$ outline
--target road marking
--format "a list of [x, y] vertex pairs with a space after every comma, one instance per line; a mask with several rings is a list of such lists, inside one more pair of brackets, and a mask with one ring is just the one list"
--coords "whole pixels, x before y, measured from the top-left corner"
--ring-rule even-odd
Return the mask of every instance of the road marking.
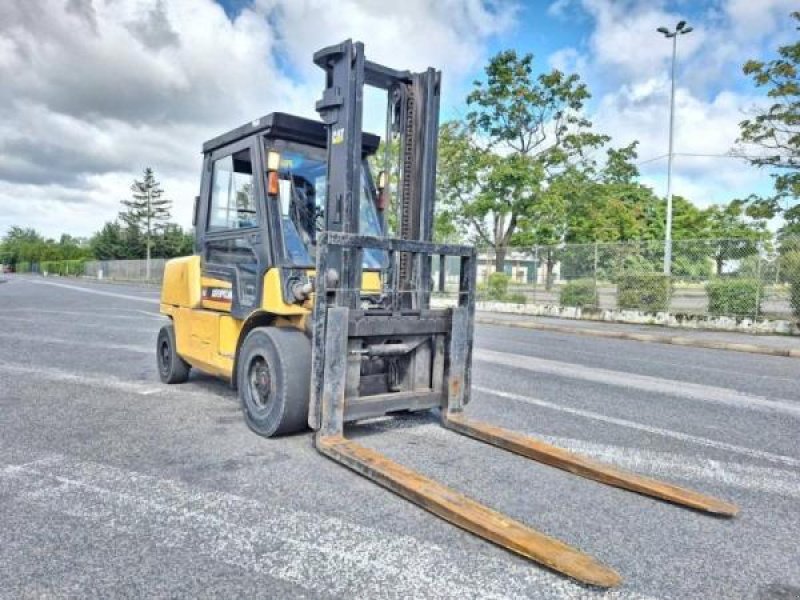
[[[108, 320], [128, 320], [141, 321], [147, 318], [160, 320], [164, 321], [165, 317], [161, 316], [157, 313], [134, 309], [120, 310], [116, 309], [112, 318], [97, 311], [79, 311], [61, 310], [43, 309], [30, 307], [28, 308], [3, 308], [3, 314], [16, 312], [26, 314], [31, 314], [35, 316], [40, 314], [45, 315], [64, 315], [88, 317], [93, 317]], [[121, 312], [134, 312], [141, 313], [141, 315], [127, 315], [117, 314]]]
[[[0, 361], [0, 371], [29, 374], [42, 379], [72, 383], [89, 387], [100, 387], [118, 390], [124, 392], [142, 395], [150, 395], [155, 393], [152, 383], [143, 382], [139, 383], [132, 381], [122, 380], [111, 375], [92, 376], [77, 374], [59, 369], [46, 367], [34, 367], [10, 363], [5, 361]], [[201, 393], [164, 386], [156, 389], [162, 392], [189, 394], [197, 394]], [[206, 398], [210, 394], [203, 393]]]
[[[729, 376], [732, 374], [730, 369], [717, 367], [713, 367], [706, 365], [696, 365], [655, 358], [640, 358], [628, 355], [624, 356], [626, 361], [700, 371], [723, 373]], [[800, 382], [800, 377], [790, 377], [775, 375], [760, 374], [752, 371], [743, 371], [740, 366], [733, 375], [750, 378], [757, 378], [766, 379], [796, 383]], [[559, 348], [559, 352], [575, 355], [578, 361], [583, 356], [587, 356], [597, 358], [597, 351], [582, 350], [575, 348]], [[530, 344], [516, 341], [504, 340], [506, 347], [510, 349], [517, 348], [521, 351], [512, 353], [519, 354], [530, 348]], [[746, 360], [749, 357], [741, 357]]]
[[[178, 481], [158, 478], [97, 463], [56, 456], [23, 465], [10, 465], [0, 469], [0, 478], [7, 502], [17, 501], [84, 520], [93, 526], [106, 527], [166, 548], [189, 548], [204, 558], [267, 575], [318, 594], [334, 597], [526, 598], [534, 589], [541, 598], [585, 598], [594, 593], [564, 578], [502, 553], [471, 556], [457, 546], [445, 548], [418, 538], [356, 524], [318, 512], [310, 513], [223, 492], [197, 491]], [[602, 598], [644, 598], [629, 591], [602, 592]], [[385, 494], [376, 487], [374, 493]]]
[[668, 395], [750, 409], [784, 414], [800, 418], [800, 403], [780, 399], [776, 400], [749, 394], [726, 388], [660, 378], [656, 377], [581, 365], [529, 356], [480, 349], [472, 352], [475, 360], [562, 377]]
[[142, 395], [150, 395], [160, 393], [162, 390], [159, 388], [152, 388], [154, 389], [144, 390], [137, 392]]
[[[634, 472], [693, 481], [706, 481], [723, 485], [796, 498], [800, 498], [800, 473], [790, 470], [724, 461], [683, 454], [650, 450], [633, 447], [601, 444], [578, 439], [558, 437], [522, 429], [519, 432], [557, 446]], [[362, 426], [375, 431], [398, 431], [403, 436], [410, 436], [421, 440], [433, 438], [440, 440], [448, 437], [452, 440], [453, 433], [439, 425], [423, 419], [389, 417], [370, 421]]]
[[81, 292], [129, 300], [154, 304], [159, 304], [161, 300], [154, 298], [149, 298], [99, 290], [78, 286], [36, 279], [28, 279], [27, 282], [39, 285], [49, 285]]
[[709, 459], [675, 453], [653, 451], [644, 449], [599, 444], [588, 441], [530, 433], [528, 434], [555, 445], [631, 471], [688, 480], [713, 482], [727, 486], [763, 492], [795, 498], [800, 498], [800, 473], [788, 470]]
[[145, 396], [153, 396], [157, 393], [168, 394], [173, 397], [189, 398], [205, 400], [221, 399], [228, 401], [235, 399], [235, 393], [223, 383], [215, 386], [202, 383], [198, 385], [191, 382], [180, 385], [172, 385], [162, 384], [157, 381], [143, 381], [139, 382], [121, 379], [114, 376], [101, 374], [93, 375], [78, 374], [60, 369], [49, 367], [34, 367], [0, 360], [0, 372], [32, 375], [34, 379], [41, 379], [58, 382], [70, 383], [87, 387], [108, 389]]
[[594, 420], [642, 431], [648, 433], [727, 451], [794, 467], [800, 467], [800, 459], [744, 447], [672, 430], [652, 426], [620, 418], [605, 415], [591, 411], [569, 407], [524, 395], [499, 391], [479, 386], [473, 386], [473, 390], [494, 396], [554, 410]]
[[[96, 329], [130, 332], [139, 332], [150, 333], [156, 330], [147, 329], [145, 325], [117, 325], [105, 323], [90, 323], [78, 320], [73, 319], [69, 320], [63, 320], [58, 323], [61, 325], [67, 325], [81, 328]], [[41, 326], [45, 326], [49, 323], [40, 319], [36, 319], [27, 317], [18, 317], [6, 314], [0, 314], [0, 321], [5, 321], [15, 323], [33, 323]]]
[[5, 338], [14, 341], [25, 341], [46, 344], [58, 344], [105, 350], [117, 350], [145, 354], [155, 354], [155, 347], [101, 342], [95, 342], [77, 338], [75, 339], [66, 339], [49, 336], [21, 334], [19, 333], [8, 333], [0, 332], [0, 338]]
[[160, 321], [164, 321], [168, 319], [168, 317], [159, 313], [154, 313], [154, 312], [137, 309], [133, 309], [134, 312], [140, 313], [152, 319], [155, 319]]

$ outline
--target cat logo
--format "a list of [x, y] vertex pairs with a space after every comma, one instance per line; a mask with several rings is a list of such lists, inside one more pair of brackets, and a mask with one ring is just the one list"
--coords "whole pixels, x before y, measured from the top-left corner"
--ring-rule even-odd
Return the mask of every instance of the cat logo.
[[232, 290], [228, 288], [212, 287], [203, 288], [203, 298], [207, 300], [218, 302], [232, 302]]

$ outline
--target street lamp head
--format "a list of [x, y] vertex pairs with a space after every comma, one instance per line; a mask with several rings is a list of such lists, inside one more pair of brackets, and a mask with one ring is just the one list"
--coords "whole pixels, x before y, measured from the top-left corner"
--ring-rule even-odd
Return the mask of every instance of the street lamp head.
[[669, 35], [669, 30], [665, 27], [659, 27], [657, 30], [657, 32], [659, 32], [667, 36]]
[[681, 34], [687, 34], [693, 31], [693, 27], [690, 26], [685, 28], [681, 31]]
[[677, 32], [678, 31], [681, 31], [686, 25], [686, 21], [684, 20], [680, 20], [682, 21], [679, 21], [676, 27]]

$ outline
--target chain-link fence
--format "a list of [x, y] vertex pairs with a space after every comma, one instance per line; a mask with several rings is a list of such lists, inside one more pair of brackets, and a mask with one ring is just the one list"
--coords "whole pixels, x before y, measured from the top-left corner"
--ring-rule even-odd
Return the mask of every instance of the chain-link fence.
[[92, 278], [118, 281], [160, 283], [162, 280], [166, 259], [160, 258], [154, 258], [150, 260], [149, 279], [147, 275], [147, 260], [120, 260], [88, 261], [85, 266], [84, 275]]
[[[788, 319], [800, 317], [800, 237], [762, 240], [741, 239], [673, 240], [670, 275], [664, 275], [664, 242], [659, 240], [615, 243], [563, 244], [550, 246], [512, 247], [501, 253], [489, 248], [480, 249], [478, 271], [479, 299], [487, 301], [580, 308], [585, 311], [623, 310], [693, 316], [725, 316], [735, 318], [773, 318]], [[458, 275], [448, 273], [449, 280]]]
[[43, 275], [53, 275], [85, 277], [102, 280], [159, 284], [162, 280], [166, 259], [160, 258], [154, 258], [150, 260], [149, 279], [148, 276], [147, 261], [142, 259], [122, 260], [107, 260], [101, 261], [87, 260], [52, 261], [32, 262], [20, 262], [16, 264], [15, 269], [17, 273], [37, 273]]

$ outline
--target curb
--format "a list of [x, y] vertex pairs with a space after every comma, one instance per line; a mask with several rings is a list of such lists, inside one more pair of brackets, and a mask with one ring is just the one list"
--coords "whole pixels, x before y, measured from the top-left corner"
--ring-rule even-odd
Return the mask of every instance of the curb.
[[744, 343], [724, 342], [677, 336], [670, 336], [641, 333], [634, 333], [586, 328], [576, 328], [554, 325], [549, 325], [533, 321], [513, 321], [476, 316], [475, 322], [481, 324], [517, 327], [536, 330], [579, 335], [674, 345], [757, 354], [795, 358], [800, 358], [800, 349], [783, 348]]

